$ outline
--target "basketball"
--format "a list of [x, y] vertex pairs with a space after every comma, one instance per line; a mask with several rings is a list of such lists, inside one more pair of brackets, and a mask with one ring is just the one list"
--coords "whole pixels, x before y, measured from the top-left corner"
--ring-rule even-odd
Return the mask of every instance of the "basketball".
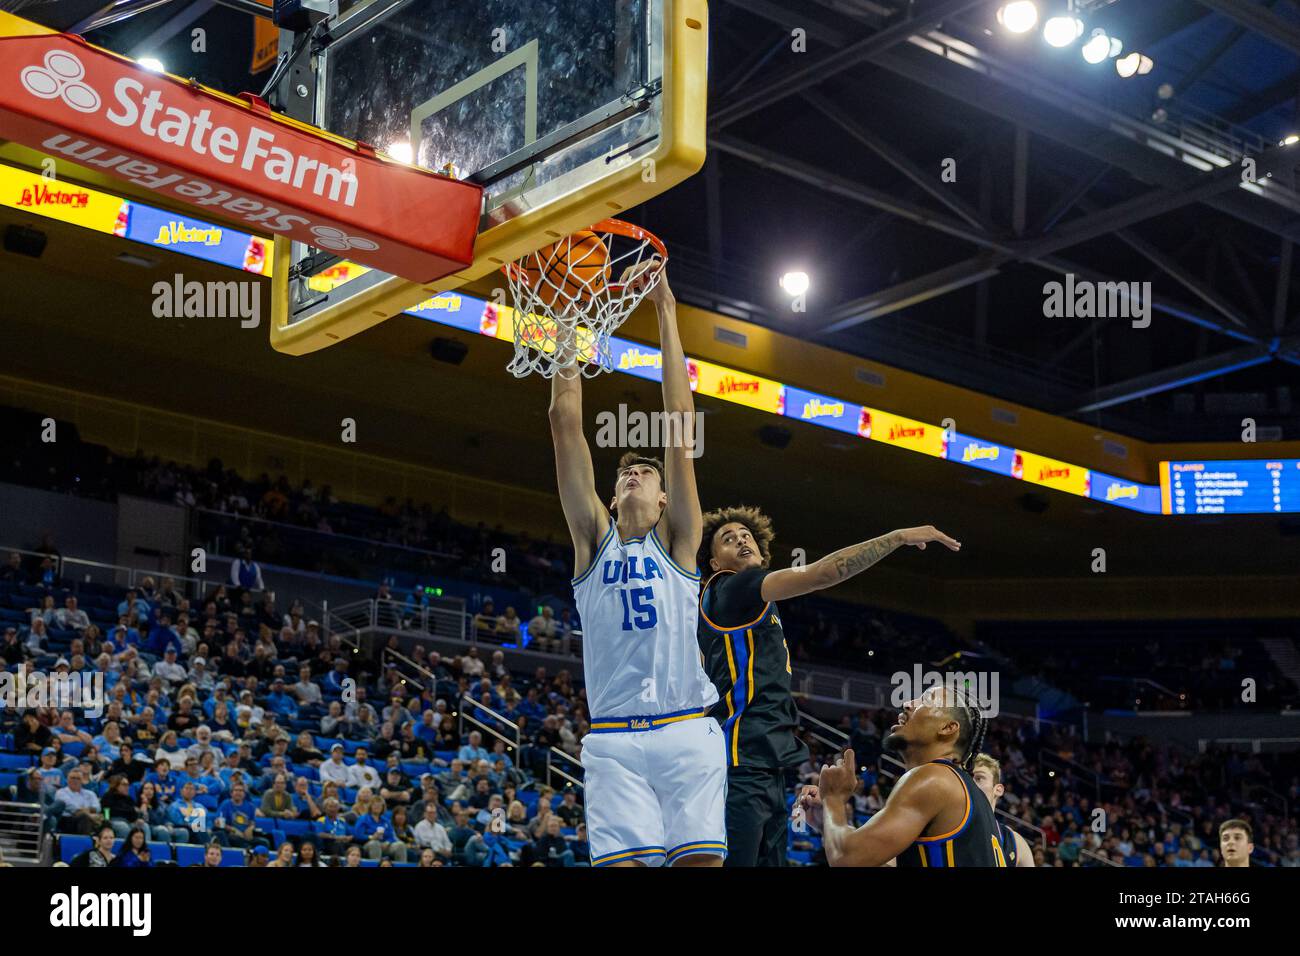
[[533, 287], [542, 303], [549, 306], [561, 297], [573, 300], [587, 299], [603, 291], [609, 277], [609, 251], [604, 241], [595, 232], [583, 230], [540, 249], [525, 260], [522, 268], [528, 284]]

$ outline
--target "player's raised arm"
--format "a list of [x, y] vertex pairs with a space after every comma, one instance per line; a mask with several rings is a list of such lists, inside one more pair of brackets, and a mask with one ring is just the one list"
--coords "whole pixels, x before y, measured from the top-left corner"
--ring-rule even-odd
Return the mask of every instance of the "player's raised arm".
[[847, 804], [858, 784], [854, 751], [849, 749], [831, 766], [823, 767], [818, 786], [823, 815], [822, 826], [823, 843], [829, 864], [833, 866], [885, 866], [914, 843], [944, 806], [946, 796], [942, 771], [932, 766], [917, 767], [903, 776], [883, 807], [861, 827], [854, 828]]
[[953, 551], [959, 551], [962, 544], [932, 526], [896, 530], [883, 535], [837, 551], [803, 567], [783, 569], [767, 575], [762, 584], [762, 597], [764, 601], [781, 601], [836, 585], [870, 568], [900, 547], [911, 546], [924, 550], [928, 542], [938, 542]]
[[558, 371], [552, 378], [552, 393], [549, 414], [555, 452], [558, 487], [563, 509], [575, 548], [575, 574], [580, 574], [590, 564], [597, 543], [606, 531], [609, 518], [602, 503], [596, 494], [593, 461], [583, 429], [582, 410], [581, 372], [573, 367], [570, 378]]
[[662, 389], [665, 412], [670, 423], [664, 456], [668, 499], [665, 513], [667, 529], [664, 542], [675, 561], [686, 569], [694, 568], [702, 534], [702, 516], [693, 464], [699, 452], [694, 405], [685, 358], [678, 331], [675, 299], [664, 272], [646, 297], [655, 305], [659, 327], [662, 358]]

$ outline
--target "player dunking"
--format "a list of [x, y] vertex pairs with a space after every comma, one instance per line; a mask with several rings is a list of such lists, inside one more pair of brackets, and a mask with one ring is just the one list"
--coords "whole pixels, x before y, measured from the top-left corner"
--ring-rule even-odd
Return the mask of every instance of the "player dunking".
[[981, 753], [976, 756], [971, 776], [988, 801], [994, 813], [1000, 841], [1008, 867], [1035, 867], [1032, 852], [1025, 838], [1009, 826], [996, 818], [997, 801], [1005, 792], [1005, 787], [1001, 781], [1000, 763], [988, 753]]
[[666, 448], [666, 463], [629, 453], [621, 459], [609, 508], [595, 492], [594, 466], [582, 426], [581, 375], [553, 376], [550, 413], [561, 501], [575, 547], [574, 595], [583, 626], [583, 658], [592, 732], [581, 742], [592, 865], [720, 865], [725, 854], [725, 758], [721, 731], [709, 712], [718, 694], [702, 668], [696, 641], [699, 575], [695, 563], [701, 535], [701, 512], [689, 448], [693, 447], [693, 400], [676, 323], [675, 300], [663, 276], [647, 295], [657, 310], [663, 361], [662, 386], [665, 412], [682, 423], [681, 441]]
[[859, 781], [854, 751], [848, 748], [834, 765], [822, 767], [818, 787], [805, 787], [798, 800], [809, 812], [821, 811], [824, 849], [831, 866], [883, 866], [895, 859], [899, 867], [993, 867], [1006, 865], [992, 809], [969, 774], [985, 734], [986, 720], [959, 690], [936, 687], [907, 703], [884, 743], [884, 749], [900, 754], [907, 769], [892, 791], [885, 805], [862, 826], [854, 829], [848, 805]]
[[721, 509], [705, 514], [699, 564], [712, 572], [700, 596], [699, 642], [709, 674], [722, 697], [713, 714], [721, 722], [727, 750], [727, 866], [782, 866], [785, 862], [787, 822], [785, 771], [806, 759], [806, 747], [794, 736], [799, 717], [791, 692], [791, 668], [788, 648], [776, 602], [832, 586], [868, 569], [898, 548], [909, 545], [924, 549], [927, 542], [938, 542], [959, 551], [960, 544], [931, 526], [898, 530], [837, 551], [807, 566], [768, 571], [774, 534], [771, 520], [757, 508], [742, 506]]

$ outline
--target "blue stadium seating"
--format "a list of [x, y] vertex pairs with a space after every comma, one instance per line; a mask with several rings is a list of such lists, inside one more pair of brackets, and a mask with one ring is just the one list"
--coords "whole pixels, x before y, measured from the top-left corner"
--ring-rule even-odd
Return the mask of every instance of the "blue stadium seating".
[[79, 835], [62, 835], [60, 839], [60, 860], [68, 864], [77, 856], [91, 848], [92, 844], [92, 837]]

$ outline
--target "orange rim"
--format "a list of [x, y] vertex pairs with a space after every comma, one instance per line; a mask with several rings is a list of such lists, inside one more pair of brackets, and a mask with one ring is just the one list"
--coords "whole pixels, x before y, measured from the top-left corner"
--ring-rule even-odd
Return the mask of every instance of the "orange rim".
[[[660, 263], [657, 271], [661, 272], [666, 264], [668, 256], [666, 248], [662, 241], [647, 229], [625, 221], [610, 218], [603, 220], [589, 227], [587, 231], [599, 233], [603, 232], [622, 236], [638, 242], [647, 241], [651, 244]], [[527, 281], [517, 260], [501, 267], [501, 271], [510, 278], [522, 282]], [[620, 290], [625, 287], [623, 283], [607, 283], [605, 289]]]

